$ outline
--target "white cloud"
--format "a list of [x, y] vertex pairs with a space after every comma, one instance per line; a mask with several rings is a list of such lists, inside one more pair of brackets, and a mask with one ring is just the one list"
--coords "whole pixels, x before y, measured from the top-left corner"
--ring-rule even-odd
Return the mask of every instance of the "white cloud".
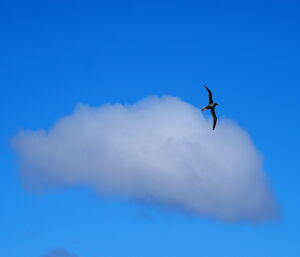
[[229, 120], [220, 120], [213, 132], [211, 122], [204, 118], [201, 111], [175, 97], [149, 97], [133, 105], [127, 106], [110, 104], [95, 108], [79, 104], [72, 115], [61, 118], [50, 131], [22, 132], [13, 139], [13, 144], [20, 157], [24, 183], [30, 189], [50, 183], [56, 185], [76, 185], [81, 184], [90, 186], [103, 194], [116, 194], [139, 200], [175, 207], [201, 215], [210, 216], [232, 221], [239, 220], [259, 221], [271, 218], [276, 214], [276, 204], [266, 182], [262, 167], [262, 160], [246, 132]]

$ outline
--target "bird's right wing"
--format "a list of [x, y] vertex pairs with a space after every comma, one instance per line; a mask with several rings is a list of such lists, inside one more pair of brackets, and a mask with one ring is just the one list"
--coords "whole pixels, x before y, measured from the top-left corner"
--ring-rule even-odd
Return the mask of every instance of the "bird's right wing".
[[215, 129], [217, 121], [217, 117], [215, 113], [215, 108], [211, 108], [211, 113], [213, 117], [214, 121], [213, 122], [213, 131]]
[[213, 103], [213, 100], [212, 93], [209, 88], [204, 85], [204, 86], [207, 90], [209, 94], [209, 103]]

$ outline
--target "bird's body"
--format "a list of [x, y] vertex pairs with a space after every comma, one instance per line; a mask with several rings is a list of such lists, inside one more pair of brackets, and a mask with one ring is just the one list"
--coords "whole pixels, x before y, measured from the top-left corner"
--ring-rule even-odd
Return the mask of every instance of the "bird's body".
[[202, 107], [202, 111], [208, 110], [213, 108], [219, 104], [214, 103], [210, 103], [210, 104], [203, 108]]
[[214, 131], [217, 121], [217, 117], [215, 113], [215, 108], [218, 104], [214, 102], [212, 97], [212, 93], [204, 84], [204, 86], [207, 90], [209, 94], [209, 103], [206, 107], [202, 108], [202, 111], [209, 110], [211, 110], [211, 114], [212, 114], [214, 120], [213, 125], [213, 129]]

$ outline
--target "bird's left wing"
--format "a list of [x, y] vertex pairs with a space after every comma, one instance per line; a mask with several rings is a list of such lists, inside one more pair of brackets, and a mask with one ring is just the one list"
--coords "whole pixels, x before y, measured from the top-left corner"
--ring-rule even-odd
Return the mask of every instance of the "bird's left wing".
[[213, 117], [214, 121], [213, 122], [213, 131], [215, 129], [217, 121], [217, 117], [215, 113], [215, 108], [211, 108], [211, 113]]
[[207, 90], [209, 94], [209, 103], [213, 103], [213, 100], [212, 93], [209, 88], [204, 85], [204, 86]]

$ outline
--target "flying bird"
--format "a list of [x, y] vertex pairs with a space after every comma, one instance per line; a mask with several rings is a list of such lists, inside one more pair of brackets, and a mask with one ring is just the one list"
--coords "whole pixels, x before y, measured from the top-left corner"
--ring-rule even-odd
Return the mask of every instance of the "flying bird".
[[202, 108], [202, 111], [209, 110], [210, 108], [212, 116], [214, 120], [213, 125], [213, 130], [215, 129], [217, 121], [217, 117], [215, 113], [215, 108], [218, 104], [213, 101], [212, 93], [209, 88], [204, 85], [204, 86], [207, 90], [209, 94], [209, 103], [206, 107]]

